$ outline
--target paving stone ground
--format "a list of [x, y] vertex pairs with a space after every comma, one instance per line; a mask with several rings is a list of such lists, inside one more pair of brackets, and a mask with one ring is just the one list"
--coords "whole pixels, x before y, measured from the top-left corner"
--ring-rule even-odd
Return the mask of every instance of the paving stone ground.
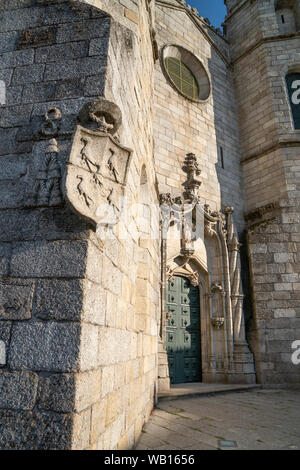
[[159, 402], [150, 419], [143, 429], [141, 437], [136, 447], [137, 450], [210, 450], [227, 449], [220, 444], [219, 440], [235, 441], [237, 445], [236, 449], [253, 450], [300, 449], [300, 391], [266, 389], [239, 393], [235, 392], [211, 396], [187, 398], [175, 400], [166, 400]]

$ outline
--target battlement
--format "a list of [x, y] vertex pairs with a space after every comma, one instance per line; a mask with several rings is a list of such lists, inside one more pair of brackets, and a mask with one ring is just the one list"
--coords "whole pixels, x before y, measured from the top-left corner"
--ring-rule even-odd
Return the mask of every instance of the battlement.
[[[184, 0], [173, 0], [173, 3], [175, 3], [184, 7], [195, 17], [202, 22], [205, 27], [207, 27], [222, 37], [224, 36], [222, 31], [221, 28], [212, 25], [210, 19], [201, 15], [201, 11], [200, 13], [197, 8], [193, 7], [190, 5]], [[162, 2], [163, 4], [163, 0], [159, 0]]]

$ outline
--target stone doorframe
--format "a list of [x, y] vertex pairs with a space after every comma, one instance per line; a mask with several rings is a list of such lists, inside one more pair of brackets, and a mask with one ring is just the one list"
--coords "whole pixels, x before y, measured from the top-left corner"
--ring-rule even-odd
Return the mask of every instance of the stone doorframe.
[[[232, 217], [234, 211], [233, 207], [228, 206], [222, 211], [211, 211], [208, 205], [201, 206], [198, 191], [201, 184], [199, 178], [200, 172], [195, 154], [188, 154], [185, 160], [183, 169], [187, 173], [186, 192], [181, 196], [175, 198], [168, 194], [161, 194], [161, 232], [162, 236], [161, 249], [161, 316], [159, 354], [159, 385], [161, 390], [169, 387], [169, 379], [166, 346], [166, 290], [167, 282], [175, 275], [181, 275], [191, 280], [192, 284], [199, 286], [201, 309], [202, 363], [203, 381], [210, 382], [237, 383], [255, 383], [255, 376], [253, 358], [245, 338], [245, 331], [243, 313], [243, 297], [241, 285], [239, 244]], [[204, 267], [197, 253], [196, 243], [198, 234], [193, 233], [191, 220], [186, 216], [186, 204], [193, 206], [193, 211], [202, 210], [204, 222], [204, 233], [203, 240], [208, 256], [216, 260], [213, 268], [211, 259], [209, 260], [210, 268]], [[176, 221], [180, 221], [180, 247], [176, 256], [168, 259], [168, 241], [167, 234], [175, 214]]]

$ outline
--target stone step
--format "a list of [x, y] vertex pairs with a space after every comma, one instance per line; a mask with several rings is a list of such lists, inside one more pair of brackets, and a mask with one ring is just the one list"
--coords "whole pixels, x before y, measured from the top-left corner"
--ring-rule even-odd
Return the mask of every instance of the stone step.
[[257, 384], [215, 384], [193, 383], [187, 383], [183, 384], [179, 384], [171, 386], [170, 390], [158, 393], [158, 401], [167, 400], [172, 400], [195, 397], [207, 396], [211, 395], [222, 394], [232, 392], [241, 392], [254, 390], [261, 389], [263, 385]]

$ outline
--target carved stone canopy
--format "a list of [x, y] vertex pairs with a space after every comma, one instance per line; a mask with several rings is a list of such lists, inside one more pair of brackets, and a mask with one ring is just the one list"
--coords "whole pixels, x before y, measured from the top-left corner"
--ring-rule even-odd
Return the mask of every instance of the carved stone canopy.
[[171, 282], [174, 280], [174, 276], [177, 275], [181, 275], [189, 279], [192, 285], [195, 286], [199, 285], [199, 274], [198, 270], [194, 270], [190, 264], [191, 256], [181, 256], [182, 260], [181, 264], [177, 264], [169, 265], [167, 267], [167, 280]]

